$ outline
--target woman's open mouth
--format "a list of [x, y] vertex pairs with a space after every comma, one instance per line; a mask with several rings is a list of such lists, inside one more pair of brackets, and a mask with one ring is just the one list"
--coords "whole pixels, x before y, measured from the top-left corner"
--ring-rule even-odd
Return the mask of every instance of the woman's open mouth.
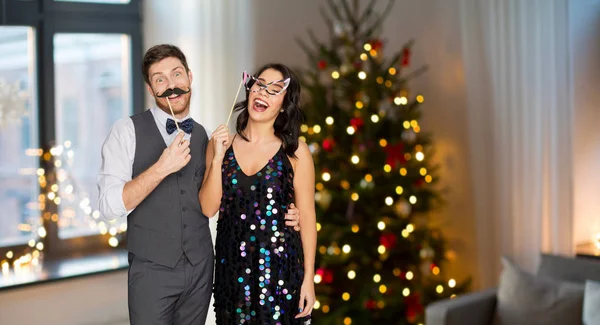
[[267, 110], [269, 106], [269, 104], [263, 100], [257, 98], [256, 100], [255, 98], [253, 105], [253, 109], [258, 112], [263, 112]]

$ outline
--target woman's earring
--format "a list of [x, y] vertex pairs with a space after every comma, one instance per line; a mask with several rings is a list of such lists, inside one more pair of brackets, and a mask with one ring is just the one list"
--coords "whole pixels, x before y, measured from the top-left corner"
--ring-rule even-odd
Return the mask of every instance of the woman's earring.
[[284, 112], [284, 109], [281, 109], [280, 112]]

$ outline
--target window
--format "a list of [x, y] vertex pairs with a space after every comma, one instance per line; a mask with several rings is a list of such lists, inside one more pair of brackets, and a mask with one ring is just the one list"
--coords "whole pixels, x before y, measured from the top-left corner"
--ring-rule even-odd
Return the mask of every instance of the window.
[[116, 34], [80, 34], [62, 33], [54, 35], [54, 60], [55, 114], [57, 143], [64, 145], [68, 153], [67, 160], [63, 162], [63, 167], [68, 175], [59, 185], [59, 190], [62, 201], [59, 207], [59, 216], [66, 216], [59, 219], [59, 238], [69, 238], [93, 235], [98, 233], [94, 214], [98, 196], [96, 178], [101, 162], [100, 148], [111, 126], [115, 121], [132, 113], [131, 98], [130, 62], [130, 39], [128, 35]]
[[83, 255], [111, 251], [113, 246], [123, 245], [125, 228], [121, 225], [106, 225], [97, 211], [97, 193], [96, 178], [100, 165], [100, 149], [110, 127], [116, 120], [141, 111], [143, 100], [143, 80], [138, 68], [142, 59], [140, 7], [139, 0], [0, 0], [0, 270], [0, 288], [5, 282], [2, 278], [24, 264], [36, 265], [36, 259], [42, 255], [45, 263]]
[[38, 167], [37, 145], [37, 125], [38, 127], [35, 87], [36, 83], [35, 54], [35, 31], [32, 27], [12, 26], [0, 26], [0, 153], [0, 208], [0, 246], [9, 246], [26, 244], [36, 235], [32, 231], [31, 226], [36, 225], [39, 218], [39, 210], [37, 205], [39, 190], [36, 172]]
[[108, 119], [106, 125], [107, 129], [111, 126], [123, 116], [122, 112], [124, 108], [123, 107], [123, 100], [121, 97], [115, 96], [116, 97], [111, 97], [107, 98], [107, 104], [106, 102], [108, 113]]

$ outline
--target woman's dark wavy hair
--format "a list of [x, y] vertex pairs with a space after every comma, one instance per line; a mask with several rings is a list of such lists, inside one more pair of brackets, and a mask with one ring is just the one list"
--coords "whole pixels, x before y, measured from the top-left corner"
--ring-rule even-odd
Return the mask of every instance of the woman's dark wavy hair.
[[[300, 128], [303, 119], [303, 115], [299, 104], [301, 92], [300, 84], [298, 79], [291, 69], [282, 64], [274, 63], [263, 65], [254, 75], [257, 79], [264, 70], [272, 69], [277, 70], [283, 75], [283, 79], [290, 78], [290, 82], [283, 99], [282, 105], [283, 113], [281, 111], [274, 122], [274, 132], [276, 136], [282, 140], [285, 152], [288, 156], [296, 158], [295, 153], [298, 147]], [[237, 118], [236, 131], [244, 140], [249, 141], [244, 132], [247, 126], [249, 117], [248, 107], [249, 91], [246, 89], [246, 96], [245, 100], [236, 104], [234, 110], [240, 112]]]

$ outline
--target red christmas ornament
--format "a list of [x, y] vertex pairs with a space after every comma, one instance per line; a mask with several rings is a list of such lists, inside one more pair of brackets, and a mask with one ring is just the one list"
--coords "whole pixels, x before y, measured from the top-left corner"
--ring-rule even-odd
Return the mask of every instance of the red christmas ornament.
[[374, 310], [376, 307], [376, 302], [372, 299], [370, 299], [365, 302], [365, 308], [369, 310]]
[[408, 66], [410, 63], [410, 59], [411, 53], [409, 48], [406, 48], [403, 50], [402, 61], [401, 65], [404, 67]]
[[324, 269], [324, 274], [323, 272], [322, 278], [323, 282], [327, 284], [331, 284], [333, 281], [333, 273], [332, 271], [328, 269]]
[[326, 69], [327, 65], [327, 62], [324, 60], [320, 60], [318, 63], [318, 67], [321, 71], [322, 70]]
[[327, 138], [323, 140], [322, 147], [325, 151], [330, 152], [332, 152], [335, 145], [335, 141], [334, 140], [330, 138]]
[[360, 70], [362, 66], [362, 62], [361, 61], [357, 61], [353, 63], [353, 66], [356, 68], [354, 69]]
[[378, 51], [382, 48], [383, 44], [382, 40], [376, 39], [370, 42], [372, 49]]
[[405, 313], [407, 320], [411, 323], [415, 322], [417, 317], [418, 317], [419, 313], [416, 308], [408, 306]]
[[414, 183], [414, 186], [419, 187], [420, 187], [424, 184], [424, 180], [420, 178], [421, 179], [417, 179]]
[[356, 117], [354, 119], [353, 117], [350, 121], [351, 126], [353, 126], [355, 130], [359, 130], [364, 124], [364, 120], [362, 118]]
[[414, 322], [419, 315], [423, 312], [424, 308], [420, 301], [418, 294], [412, 294], [414, 295], [410, 295], [404, 299], [404, 301], [407, 307], [406, 308], [405, 316], [409, 322]]
[[392, 233], [385, 233], [387, 234], [382, 234], [380, 238], [380, 245], [384, 246], [387, 249], [394, 247], [397, 241], [397, 237]]
[[386, 164], [387, 164], [393, 167], [391, 168], [395, 168], [399, 165], [406, 163], [406, 159], [405, 159], [403, 151], [404, 145], [403, 143], [398, 143], [394, 145], [389, 145], [384, 148], [384, 149], [387, 154], [386, 160]]
[[323, 284], [324, 283], [329, 284], [333, 282], [333, 273], [331, 270], [322, 268], [320, 268], [314, 273], [321, 276]]

